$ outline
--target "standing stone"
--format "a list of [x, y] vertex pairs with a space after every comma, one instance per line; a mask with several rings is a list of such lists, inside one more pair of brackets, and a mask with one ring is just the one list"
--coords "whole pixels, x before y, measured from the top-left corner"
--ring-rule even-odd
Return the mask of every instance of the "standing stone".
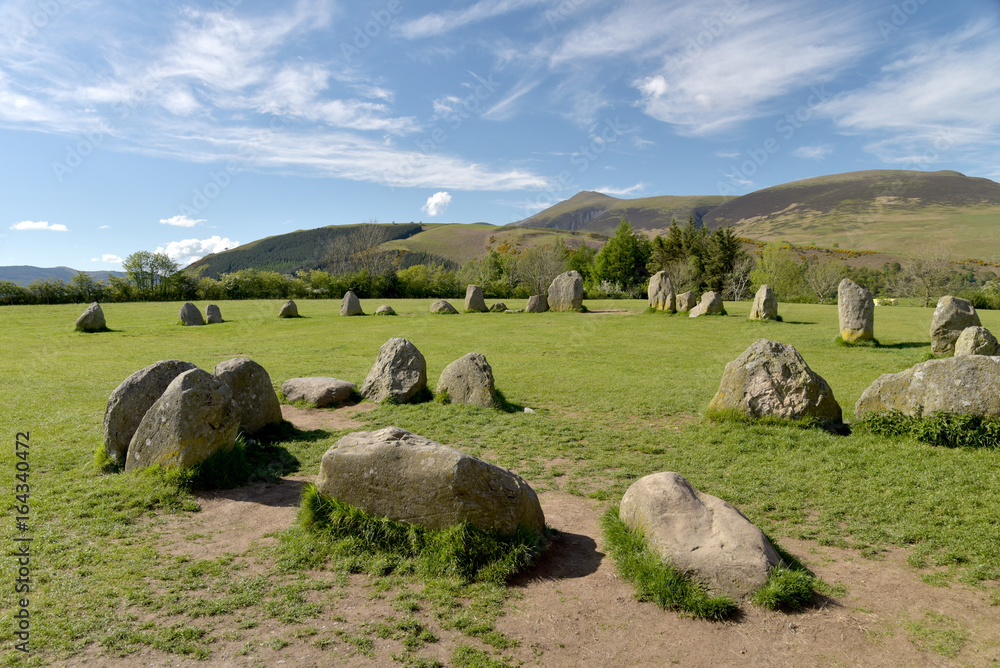
[[735, 360], [726, 365], [718, 391], [708, 406], [710, 410], [735, 410], [755, 418], [768, 416], [789, 419], [815, 418], [833, 427], [842, 423], [842, 411], [828, 383], [811, 369], [793, 346], [761, 338], [756, 341]]
[[299, 317], [299, 315], [296, 303], [292, 300], [288, 300], [280, 309], [278, 317], [281, 318], [292, 318]]
[[714, 291], [708, 291], [702, 295], [700, 302], [694, 308], [690, 309], [689, 317], [698, 317], [704, 315], [721, 315], [724, 311], [724, 307], [722, 298], [720, 294]]
[[358, 298], [353, 291], [348, 290], [343, 297], [340, 312], [340, 316], [351, 316], [364, 315], [360, 302]]
[[662, 311], [677, 312], [677, 298], [674, 287], [670, 278], [666, 271], [659, 271], [650, 278], [648, 289], [647, 291], [650, 308]]
[[956, 340], [966, 328], [980, 326], [981, 322], [974, 306], [971, 301], [951, 296], [944, 296], [939, 299], [933, 315], [930, 329], [931, 347], [933, 354], [944, 355], [954, 353]]
[[548, 304], [546, 295], [535, 295], [529, 297], [525, 310], [525, 312], [536, 313], [544, 312], [548, 310]]
[[754, 320], [776, 320], [778, 315], [777, 309], [778, 305], [773, 292], [769, 285], [765, 284], [760, 287], [755, 296], [750, 314], [749, 319]]
[[697, 305], [698, 301], [695, 292], [691, 291], [687, 291], [676, 296], [676, 308], [678, 312], [689, 312]]
[[388, 305], [382, 305], [375, 311], [375, 315], [384, 316], [393, 316], [397, 314], [392, 307]]
[[75, 323], [75, 329], [84, 332], [94, 332], [105, 331], [107, 328], [104, 314], [102, 308], [97, 302], [92, 302], [87, 308], [79, 317]]
[[204, 461], [219, 451], [230, 450], [235, 443], [240, 423], [238, 412], [233, 405], [231, 388], [220, 379], [200, 369], [192, 369], [177, 376], [145, 414], [130, 442], [125, 465], [126, 472], [156, 465], [167, 467], [192, 467]]
[[214, 304], [209, 304], [206, 309], [206, 321], [210, 324], [215, 324], [222, 323], [223, 321], [220, 308]]
[[581, 274], [573, 269], [555, 277], [548, 288], [547, 299], [548, 308], [553, 311], [569, 311], [574, 310], [578, 311], [582, 309], [583, 295], [583, 280]]
[[426, 372], [426, 363], [424, 357], [412, 343], [402, 338], [392, 338], [381, 346], [377, 359], [362, 385], [361, 393], [365, 398], [377, 403], [390, 398], [397, 403], [405, 403], [426, 388], [427, 381]]
[[281, 408], [268, 373], [261, 365], [248, 358], [235, 358], [218, 363], [214, 370], [214, 375], [228, 385], [232, 392], [232, 400], [239, 419], [240, 430], [247, 435], [252, 435], [271, 424], [279, 424], [282, 420]]
[[458, 312], [448, 301], [443, 299], [435, 301], [431, 306], [430, 311], [431, 313], [440, 314], [457, 314]]
[[506, 304], [502, 302], [496, 302], [491, 306], [490, 311], [493, 312], [504, 312], [508, 310]]
[[108, 400], [103, 422], [103, 439], [105, 451], [110, 459], [120, 466], [124, 465], [129, 444], [143, 417], [174, 379], [182, 373], [197, 368], [193, 363], [176, 360], [163, 360], [150, 365], [132, 374], [113, 391]]
[[488, 310], [483, 296], [482, 287], [471, 284], [467, 286], [465, 301], [465, 310], [473, 312], [487, 312]]
[[1000, 416], [1000, 394], [994, 390], [1000, 386], [1000, 357], [966, 355], [928, 360], [901, 372], [882, 375], [864, 391], [855, 406], [855, 415], [860, 418], [869, 414], [879, 414], [897, 411], [910, 416], [928, 416], [938, 412], [995, 417]]
[[373, 432], [355, 432], [343, 437], [323, 455], [316, 483], [318, 493], [358, 507], [370, 514], [434, 529], [441, 529], [467, 522], [481, 529], [511, 534], [522, 527], [544, 535], [545, 520], [536, 494], [524, 480], [509, 471], [402, 429], [392, 426]]
[[496, 398], [494, 380], [491, 367], [483, 354], [473, 352], [469, 353], [448, 365], [441, 374], [437, 385], [436, 394], [447, 392], [449, 402], [455, 404], [471, 404], [489, 408], [495, 404]]
[[873, 339], [874, 309], [874, 303], [871, 292], [845, 277], [838, 286], [838, 307], [840, 335], [844, 342], [851, 343]]
[[620, 504], [619, 517], [628, 528], [643, 535], [650, 548], [675, 569], [691, 575], [715, 593], [729, 596], [737, 600], [745, 598], [763, 586], [773, 568], [784, 564], [780, 556], [760, 529], [755, 526], [735, 507], [719, 498], [696, 490], [685, 478], [675, 472], [663, 472], [646, 476], [633, 483], [626, 492]]
[[193, 303], [187, 302], [181, 308], [179, 312], [179, 318], [183, 326], [200, 326], [205, 325], [205, 321], [200, 311]]
[[349, 400], [357, 389], [356, 384], [330, 377], [304, 377], [290, 379], [283, 383], [281, 390], [287, 402], [294, 403], [300, 401], [305, 401], [319, 408], [343, 403]]
[[1000, 345], [990, 331], [984, 327], [974, 326], [964, 329], [955, 344], [954, 356], [974, 355], [995, 356], [1000, 352]]

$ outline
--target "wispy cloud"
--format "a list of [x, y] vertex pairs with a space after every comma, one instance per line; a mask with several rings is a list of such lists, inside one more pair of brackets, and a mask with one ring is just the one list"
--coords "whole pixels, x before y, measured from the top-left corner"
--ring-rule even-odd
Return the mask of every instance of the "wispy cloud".
[[209, 254], [224, 251], [240, 245], [239, 241], [235, 241], [215, 235], [209, 238], [201, 240], [195, 239], [188, 239], [171, 242], [164, 246], [157, 247], [155, 253], [164, 253], [183, 267], [188, 265]]
[[44, 221], [33, 221], [27, 220], [16, 223], [9, 228], [15, 230], [43, 230], [63, 232], [68, 231], [68, 228], [62, 224], [54, 224]]
[[442, 191], [436, 193], [428, 198], [426, 202], [420, 209], [433, 217], [445, 212], [452, 200], [452, 196], [447, 192]]
[[824, 159], [833, 153], [833, 146], [829, 145], [808, 145], [798, 147], [792, 151], [792, 156], [808, 159], [820, 160]]
[[471, 6], [463, 9], [425, 15], [417, 19], [400, 24], [398, 31], [404, 38], [415, 39], [442, 35], [470, 24], [499, 16], [527, 7], [542, 4], [546, 0], [481, 0]]
[[117, 255], [113, 254], [102, 254], [101, 258], [92, 258], [90, 262], [96, 262], [114, 264], [121, 264], [123, 261], [123, 259]]
[[169, 218], [159, 220], [160, 223], [177, 227], [183, 227], [188, 228], [193, 227], [198, 224], [206, 222], [206, 219], [193, 219], [185, 215], [176, 215]]
[[596, 191], [607, 195], [616, 196], [624, 196], [642, 193], [649, 185], [641, 181], [631, 186], [622, 188], [608, 187], [602, 187], [595, 189]]

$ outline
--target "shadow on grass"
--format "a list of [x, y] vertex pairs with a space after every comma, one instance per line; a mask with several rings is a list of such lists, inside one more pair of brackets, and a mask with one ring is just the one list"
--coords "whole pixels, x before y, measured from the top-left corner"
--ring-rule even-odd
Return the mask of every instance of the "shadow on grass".
[[596, 541], [591, 537], [586, 535], [553, 531], [549, 545], [533, 568], [512, 578], [509, 582], [510, 586], [523, 587], [537, 581], [581, 578], [596, 573], [605, 554], [598, 551]]
[[500, 390], [495, 390], [495, 395], [496, 397], [494, 406], [498, 411], [509, 413], [523, 413], [526, 406], [510, 402]]

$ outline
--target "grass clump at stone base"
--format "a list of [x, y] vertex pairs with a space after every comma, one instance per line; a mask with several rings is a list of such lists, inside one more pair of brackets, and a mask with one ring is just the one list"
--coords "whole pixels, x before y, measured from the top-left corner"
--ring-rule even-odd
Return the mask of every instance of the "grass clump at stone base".
[[834, 341], [835, 345], [843, 347], [854, 348], [880, 348], [882, 344], [875, 338], [850, 342], [844, 340], [842, 336], [837, 336]]
[[362, 557], [383, 574], [398, 571], [420, 573], [431, 576], [459, 578], [463, 583], [484, 582], [501, 584], [533, 565], [545, 547], [546, 537], [523, 527], [513, 534], [482, 530], [468, 523], [438, 530], [434, 530], [369, 514], [354, 506], [321, 494], [313, 484], [304, 488], [298, 521], [301, 528], [321, 539], [315, 542], [312, 558], [317, 566], [331, 557]]
[[908, 437], [933, 445], [949, 447], [964, 447], [996, 449], [1000, 444], [1000, 418], [976, 415], [941, 412], [926, 416], [920, 412], [913, 416], [904, 414], [898, 411], [870, 415], [854, 423], [854, 428], [860, 432], [881, 436], [901, 438]]
[[637, 598], [641, 601], [652, 601], [662, 608], [680, 611], [697, 618], [720, 620], [732, 617], [738, 610], [736, 603], [728, 597], [723, 596], [713, 597], [701, 586], [679, 571], [673, 568], [648, 547], [642, 535], [629, 529], [619, 518], [619, 507], [615, 505], [606, 511], [602, 518], [605, 546], [615, 562], [618, 573], [635, 586]]
[[753, 594], [750, 599], [754, 604], [773, 610], [790, 611], [800, 610], [810, 605], [816, 597], [817, 578], [804, 569], [779, 567], [773, 569], [764, 585]]
[[785, 418], [774, 416], [754, 416], [737, 409], [728, 408], [724, 409], [706, 409], [705, 414], [705, 419], [710, 422], [743, 425], [757, 425], [779, 427], [788, 427], [798, 429], [809, 429], [818, 428], [837, 435], [850, 435], [850, 427], [843, 423], [821, 420], [812, 416], [808, 416], [798, 419]]

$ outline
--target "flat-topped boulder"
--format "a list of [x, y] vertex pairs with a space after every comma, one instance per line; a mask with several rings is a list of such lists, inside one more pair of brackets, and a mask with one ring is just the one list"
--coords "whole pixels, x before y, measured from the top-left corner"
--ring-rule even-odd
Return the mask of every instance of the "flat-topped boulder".
[[842, 421], [842, 411], [828, 383], [811, 369], [793, 346], [761, 338], [756, 341], [735, 360], [726, 365], [718, 391], [710, 403], [709, 410], [734, 410], [756, 418], [768, 416], [789, 419], [813, 418], [831, 426], [840, 425]]
[[427, 384], [426, 365], [424, 357], [412, 343], [403, 338], [392, 338], [381, 346], [377, 359], [362, 385], [361, 394], [367, 399], [377, 403], [389, 399], [397, 403], [405, 403], [416, 396], [425, 389]]
[[280, 404], [268, 373], [261, 365], [248, 358], [243, 357], [226, 360], [216, 365], [213, 374], [228, 385], [232, 392], [232, 400], [239, 419], [239, 428], [245, 435], [253, 435], [268, 425], [279, 424], [282, 420]]
[[583, 295], [583, 280], [581, 274], [573, 269], [555, 277], [548, 288], [547, 297], [548, 308], [552, 311], [578, 311], [582, 309]]
[[467, 286], [465, 301], [465, 310], [468, 312], [487, 312], [488, 308], [485, 302], [481, 286], [471, 284]]
[[1000, 345], [997, 340], [987, 328], [980, 326], [972, 326], [963, 330], [955, 343], [954, 356], [975, 355], [995, 356], [1000, 352]]
[[218, 324], [223, 322], [223, 320], [219, 306], [214, 304], [209, 304], [206, 308], [206, 321], [210, 324]]
[[360, 302], [358, 298], [353, 291], [348, 290], [343, 297], [340, 312], [340, 316], [355, 316], [364, 315]]
[[78, 318], [75, 322], [75, 330], [90, 333], [103, 331], [107, 330], [105, 316], [101, 307], [98, 302], [92, 302]]
[[381, 305], [375, 310], [375, 315], [384, 316], [393, 316], [397, 314], [392, 307], [388, 305]]
[[201, 326], [205, 325], [205, 321], [199, 309], [192, 302], [187, 302], [179, 309], [179, 319], [182, 325], [187, 326]]
[[940, 298], [935, 309], [930, 327], [931, 347], [933, 353], [939, 355], [945, 355], [954, 353], [957, 340], [963, 331], [970, 327], [982, 326], [980, 320], [972, 301], [947, 295]]
[[283, 304], [279, 311], [278, 318], [293, 318], [300, 317], [296, 303], [292, 300], [288, 300], [285, 304]]
[[203, 462], [218, 452], [232, 450], [239, 430], [239, 415], [232, 401], [232, 391], [226, 383], [213, 375], [200, 369], [192, 369], [177, 376], [145, 414], [130, 442], [125, 465], [125, 472], [154, 466], [190, 468]]
[[690, 312], [699, 303], [695, 292], [691, 291], [687, 291], [676, 296], [676, 308], [678, 312]]
[[677, 302], [675, 289], [669, 276], [666, 271], [658, 271], [650, 279], [647, 291], [648, 299], [650, 308], [662, 311], [673, 312], [677, 311]]
[[874, 303], [871, 292], [847, 278], [844, 278], [838, 286], [838, 309], [840, 336], [844, 342], [854, 343], [873, 339], [874, 309]]
[[535, 295], [529, 297], [526, 307], [523, 311], [533, 313], [539, 313], [548, 311], [548, 304], [546, 295]]
[[430, 312], [437, 314], [456, 314], [459, 312], [446, 300], [441, 299], [434, 302], [430, 307]]
[[1000, 392], [995, 391], [1000, 385], [1000, 357], [973, 355], [928, 360], [901, 372], [881, 375], [864, 391], [855, 406], [855, 414], [859, 417], [896, 411], [912, 416], [920, 414], [926, 416], [941, 412], [982, 416], [1000, 416]]
[[323, 455], [316, 484], [319, 493], [357, 507], [370, 514], [434, 529], [441, 529], [467, 522], [481, 529], [511, 534], [521, 526], [540, 534], [544, 532], [545, 520], [535, 492], [518, 476], [504, 469], [402, 429], [390, 426], [374, 432], [355, 432], [342, 438]]
[[775, 320], [778, 316], [778, 304], [770, 285], [764, 284], [758, 290], [755, 296], [750, 312], [749, 319], [754, 320]]
[[105, 452], [111, 460], [120, 466], [124, 465], [129, 444], [135, 432], [146, 413], [176, 377], [182, 373], [197, 368], [193, 363], [177, 360], [161, 360], [137, 371], [124, 380], [109, 396], [103, 421], [103, 440]]
[[693, 318], [706, 315], [722, 315], [724, 312], [724, 307], [722, 297], [718, 292], [712, 291], [708, 291], [702, 295], [701, 299], [697, 305], [690, 309], [689, 316]]
[[331, 377], [302, 377], [289, 379], [282, 384], [281, 391], [287, 401], [291, 403], [304, 401], [319, 408], [341, 404], [351, 399], [357, 389], [357, 384]]
[[689, 575], [715, 593], [729, 596], [737, 600], [744, 599], [764, 585], [772, 569], [785, 563], [765, 535], [731, 504], [717, 497], [698, 491], [682, 476], [674, 472], [662, 472], [643, 477], [629, 487], [620, 504], [619, 517], [628, 528], [641, 534], [650, 548], [675, 569]]
[[492, 370], [484, 355], [475, 352], [469, 353], [449, 364], [442, 373], [437, 384], [436, 394], [440, 395], [446, 391], [450, 403], [459, 404], [471, 404], [489, 408], [493, 406], [496, 400], [495, 385]]

